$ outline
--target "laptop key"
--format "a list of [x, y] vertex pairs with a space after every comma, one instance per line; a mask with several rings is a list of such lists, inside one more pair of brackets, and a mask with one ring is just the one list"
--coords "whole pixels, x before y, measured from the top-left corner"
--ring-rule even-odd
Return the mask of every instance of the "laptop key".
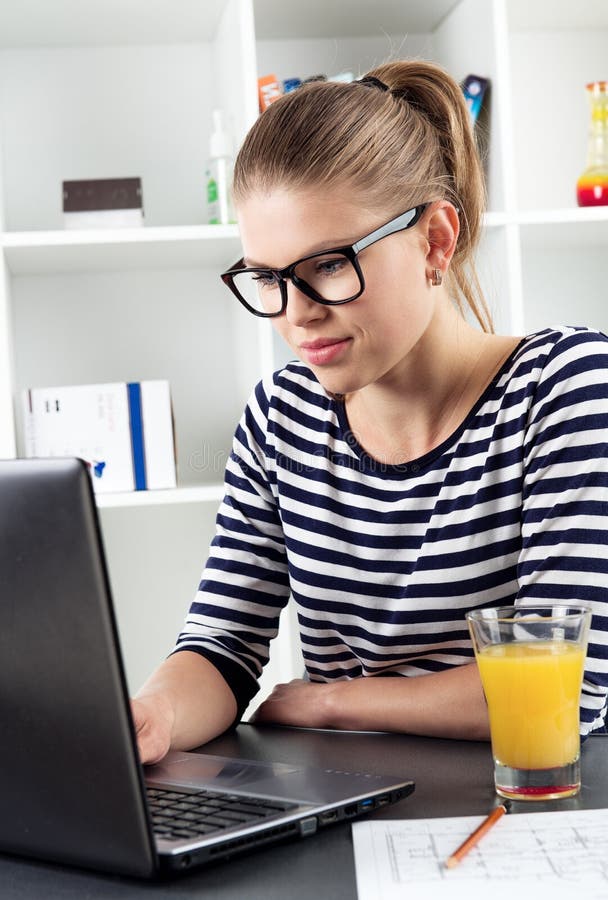
[[265, 815], [264, 810], [257, 806], [251, 806], [247, 803], [231, 803], [227, 809], [231, 812], [238, 812], [256, 817], [264, 817]]
[[198, 824], [200, 825], [193, 826], [192, 830], [196, 832], [200, 835], [203, 835], [216, 832], [218, 830], [217, 826], [208, 825], [204, 824]]
[[198, 813], [193, 811], [183, 812], [179, 818], [180, 821], [193, 822], [200, 822], [202, 816]]
[[224, 817], [218, 814], [210, 816], [206, 816], [204, 820], [204, 824], [209, 824], [217, 826], [221, 828], [231, 827], [235, 824], [233, 820]]
[[221, 814], [222, 818], [235, 822], [235, 823], [260, 820], [258, 819], [265, 818], [258, 813], [243, 812], [234, 810], [231, 807], [222, 811]]

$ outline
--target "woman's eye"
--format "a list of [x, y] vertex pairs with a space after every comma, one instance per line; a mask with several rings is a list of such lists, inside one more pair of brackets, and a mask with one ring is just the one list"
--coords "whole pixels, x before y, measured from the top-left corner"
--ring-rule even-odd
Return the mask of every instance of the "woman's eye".
[[275, 274], [268, 272], [270, 273], [258, 273], [251, 276], [253, 281], [257, 283], [259, 287], [265, 288], [269, 288], [278, 286], [278, 279], [273, 275]]
[[323, 276], [334, 276], [340, 273], [344, 268], [346, 261], [343, 257], [338, 257], [317, 262], [316, 270], [318, 275]]

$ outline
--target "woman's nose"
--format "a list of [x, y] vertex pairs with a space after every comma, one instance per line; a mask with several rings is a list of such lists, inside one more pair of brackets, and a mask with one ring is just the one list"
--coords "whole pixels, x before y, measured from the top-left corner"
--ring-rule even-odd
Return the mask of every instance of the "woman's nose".
[[287, 294], [286, 319], [292, 325], [301, 327], [315, 320], [324, 318], [327, 314], [327, 308], [313, 300], [301, 291], [289, 280], [286, 281]]

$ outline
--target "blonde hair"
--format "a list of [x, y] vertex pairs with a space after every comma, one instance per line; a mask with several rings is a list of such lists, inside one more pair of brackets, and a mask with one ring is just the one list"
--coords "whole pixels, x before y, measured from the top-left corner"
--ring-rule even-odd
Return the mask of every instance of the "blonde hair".
[[484, 331], [493, 331], [492, 321], [473, 264], [480, 236], [486, 198], [483, 171], [473, 133], [470, 116], [461, 88], [447, 72], [438, 65], [416, 59], [383, 64], [367, 74], [382, 83], [312, 82], [276, 100], [259, 118], [247, 136], [236, 159], [233, 188], [236, 204], [253, 192], [277, 189], [339, 188], [347, 184], [367, 206], [398, 213], [431, 200], [447, 199], [458, 208], [461, 229], [447, 279], [448, 291], [462, 313], [467, 305]]

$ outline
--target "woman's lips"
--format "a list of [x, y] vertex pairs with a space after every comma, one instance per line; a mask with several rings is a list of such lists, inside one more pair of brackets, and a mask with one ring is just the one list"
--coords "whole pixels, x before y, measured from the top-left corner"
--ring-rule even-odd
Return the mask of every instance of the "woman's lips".
[[300, 350], [309, 364], [314, 365], [323, 365], [334, 361], [346, 348], [350, 342], [350, 338], [343, 339], [333, 338], [321, 339], [300, 344]]

